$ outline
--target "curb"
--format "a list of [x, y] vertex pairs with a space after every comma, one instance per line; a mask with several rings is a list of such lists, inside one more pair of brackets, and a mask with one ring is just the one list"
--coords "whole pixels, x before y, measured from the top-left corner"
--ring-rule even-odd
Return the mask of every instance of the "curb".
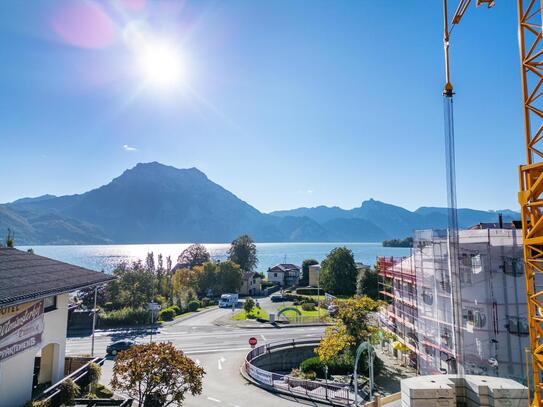
[[188, 320], [192, 318], [215, 310], [219, 308], [216, 306], [211, 306], [201, 311], [197, 311], [185, 316], [181, 316], [178, 318], [171, 321], [163, 322], [162, 323], [162, 327], [166, 327], [170, 326], [175, 325], [178, 323]]
[[294, 398], [298, 398], [322, 404], [333, 406], [346, 407], [351, 405], [333, 403], [332, 401], [325, 399], [318, 399], [302, 394], [293, 393], [289, 391], [278, 389], [272, 386], [266, 385], [258, 382], [249, 376], [245, 370], [243, 363], [240, 367], [240, 372], [241, 376], [251, 384], [272, 393], [276, 393], [288, 395]]
[[244, 325], [238, 325], [238, 327], [245, 329], [258, 329], [256, 328], [265, 329], [286, 329], [290, 328], [311, 327], [318, 327], [329, 326], [332, 324], [325, 323], [321, 323], [319, 324], [292, 324], [280, 325], [282, 324], [274, 325], [268, 324], [264, 326]]

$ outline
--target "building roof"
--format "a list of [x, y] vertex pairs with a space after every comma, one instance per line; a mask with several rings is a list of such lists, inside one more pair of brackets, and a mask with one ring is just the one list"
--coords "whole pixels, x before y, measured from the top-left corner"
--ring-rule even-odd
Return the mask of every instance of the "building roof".
[[500, 224], [499, 222], [489, 223], [484, 223], [482, 222], [478, 224], [472, 226], [468, 229], [474, 230], [481, 229], [521, 229], [522, 227], [521, 222], [519, 221], [513, 221], [509, 222], [503, 222]]
[[291, 271], [295, 270], [299, 271], [300, 269], [300, 267], [293, 264], [277, 264], [269, 269], [269, 271], [280, 272]]
[[247, 272], [243, 272], [242, 278], [244, 279], [242, 280], [251, 280], [249, 279], [253, 278], [256, 274], [259, 279], [260, 277], [256, 272], [248, 271]]
[[0, 307], [22, 303], [58, 294], [72, 292], [87, 287], [103, 284], [116, 278], [112, 275], [94, 271], [13, 248], [0, 248]]

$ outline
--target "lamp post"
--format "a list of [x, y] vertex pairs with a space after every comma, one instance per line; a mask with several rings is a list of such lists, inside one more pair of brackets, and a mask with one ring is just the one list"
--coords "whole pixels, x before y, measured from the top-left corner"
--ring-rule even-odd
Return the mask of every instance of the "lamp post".
[[363, 351], [367, 350], [368, 354], [369, 380], [369, 398], [371, 402], [374, 382], [373, 366], [375, 354], [374, 348], [369, 341], [365, 341], [360, 344], [357, 349], [356, 354], [353, 377], [354, 383], [355, 401], [354, 405], [357, 406], [358, 396], [358, 390], [357, 369], [360, 357]]
[[94, 303], [93, 310], [92, 331], [91, 352], [91, 357], [94, 357], [95, 337], [96, 316], [97, 306], [97, 292], [98, 286], [96, 286], [94, 292]]

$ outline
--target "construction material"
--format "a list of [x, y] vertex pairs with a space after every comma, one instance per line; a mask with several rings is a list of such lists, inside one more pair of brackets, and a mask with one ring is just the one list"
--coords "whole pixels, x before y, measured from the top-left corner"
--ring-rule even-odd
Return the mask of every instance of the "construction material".
[[468, 375], [464, 376], [456, 375], [434, 375], [430, 376], [421, 376], [402, 380], [401, 384], [402, 402], [402, 407], [453, 407], [457, 406], [478, 407], [523, 407], [527, 405], [528, 399], [528, 388], [512, 380], [496, 377]]

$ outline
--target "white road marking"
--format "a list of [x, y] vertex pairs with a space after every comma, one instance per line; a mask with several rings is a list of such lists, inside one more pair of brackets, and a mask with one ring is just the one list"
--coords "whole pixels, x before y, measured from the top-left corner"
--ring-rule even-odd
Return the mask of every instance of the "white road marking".
[[266, 341], [266, 339], [264, 335], [262, 334], [260, 335], [263, 341]]
[[227, 360], [223, 357], [219, 358], [221, 359], [218, 359], [218, 369], [221, 370], [222, 370], [222, 363], [223, 363]]
[[218, 403], [221, 403], [221, 400], [215, 399], [217, 398], [207, 397], [208, 400]]
[[229, 406], [234, 407], [240, 407], [240, 406], [236, 404], [228, 403]]

